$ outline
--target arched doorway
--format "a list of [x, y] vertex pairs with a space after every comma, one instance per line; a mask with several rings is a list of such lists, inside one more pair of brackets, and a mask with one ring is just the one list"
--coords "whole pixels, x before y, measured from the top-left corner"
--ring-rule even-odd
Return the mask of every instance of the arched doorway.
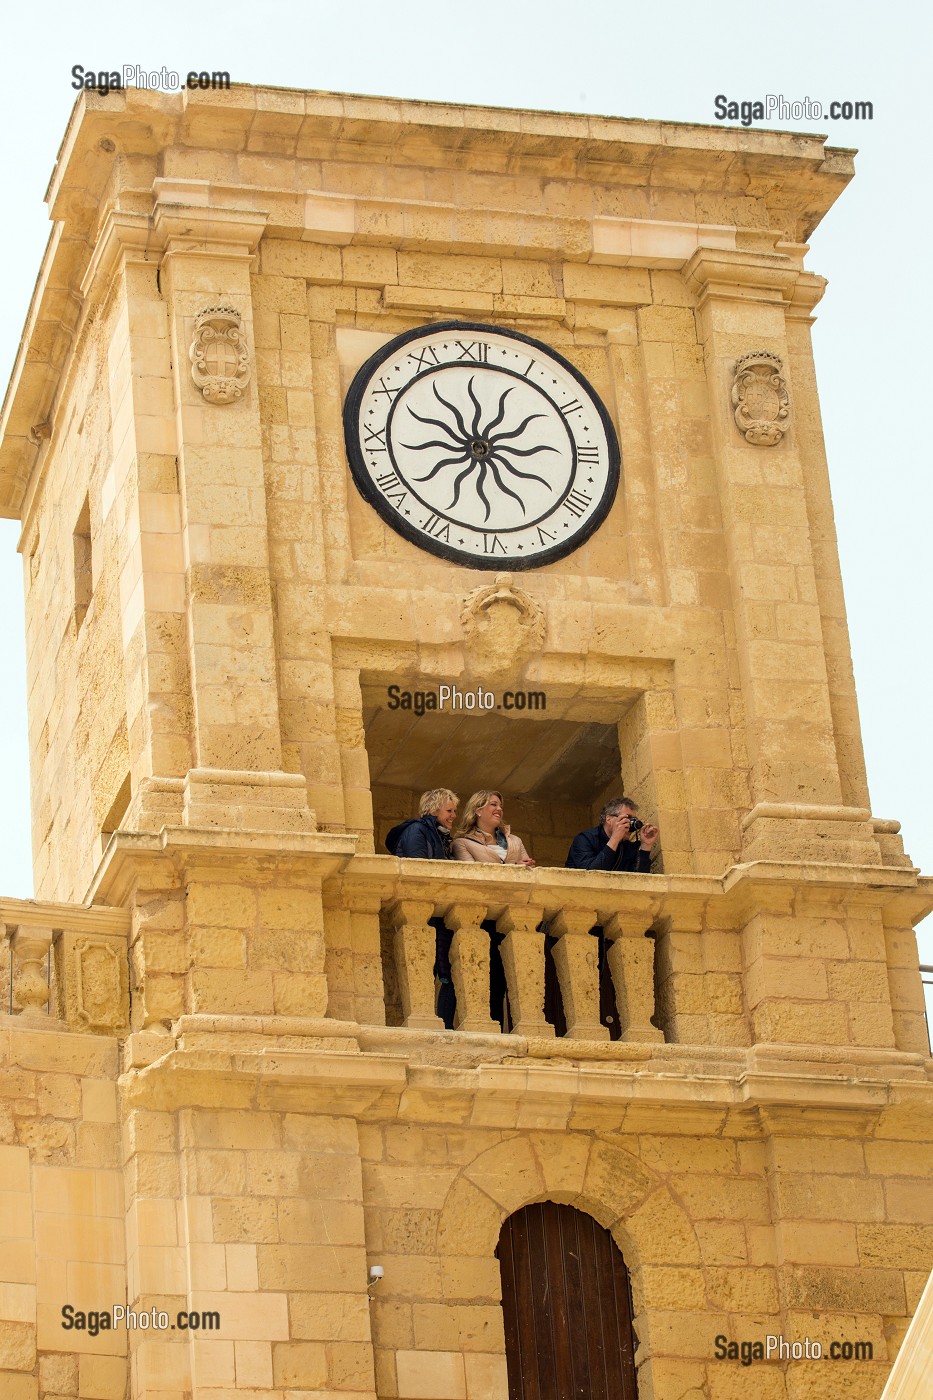
[[527, 1206], [504, 1221], [496, 1252], [500, 1264], [510, 1400], [637, 1400], [630, 1282], [625, 1262], [611, 1235], [590, 1216], [567, 1205], [544, 1202]]

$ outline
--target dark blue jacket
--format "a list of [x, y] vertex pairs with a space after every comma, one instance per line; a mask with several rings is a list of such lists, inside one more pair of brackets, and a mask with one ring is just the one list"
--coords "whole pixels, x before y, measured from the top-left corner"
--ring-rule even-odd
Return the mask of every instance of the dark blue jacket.
[[407, 820], [391, 829], [386, 837], [385, 844], [390, 853], [400, 857], [430, 859], [451, 859], [450, 836], [433, 815], [428, 814], [419, 818]]
[[642, 850], [637, 842], [623, 840], [615, 851], [608, 847], [608, 839], [602, 824], [582, 832], [574, 838], [566, 862], [566, 867], [602, 871], [627, 871], [645, 873], [650, 872], [651, 852]]

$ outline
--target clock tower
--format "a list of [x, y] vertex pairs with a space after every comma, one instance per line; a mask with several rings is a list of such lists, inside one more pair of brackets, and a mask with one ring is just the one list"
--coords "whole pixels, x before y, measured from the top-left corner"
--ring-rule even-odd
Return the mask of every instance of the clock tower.
[[[852, 155], [814, 136], [452, 106], [241, 86], [222, 93], [87, 92], [77, 102], [48, 191], [53, 229], [2, 416], [0, 510], [23, 523], [36, 901], [7, 900], [0, 1173], [0, 1392], [14, 1400], [487, 1400], [547, 1392], [653, 1400], [726, 1400], [752, 1387], [773, 1400], [879, 1396], [933, 1263], [933, 1081], [913, 927], [933, 904], [893, 821], [870, 811], [809, 333], [825, 282], [808, 264], [808, 240], [853, 175]], [[388, 832], [452, 803], [490, 794], [534, 863], [489, 832], [483, 860], [430, 859], [390, 854]], [[660, 835], [646, 868], [567, 868], [570, 843], [583, 831], [598, 851], [602, 811], [624, 793]]]

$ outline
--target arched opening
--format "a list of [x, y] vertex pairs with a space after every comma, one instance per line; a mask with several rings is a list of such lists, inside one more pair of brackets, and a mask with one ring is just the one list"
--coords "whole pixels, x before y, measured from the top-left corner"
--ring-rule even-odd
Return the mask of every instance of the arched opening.
[[505, 1219], [496, 1252], [500, 1265], [510, 1400], [637, 1400], [630, 1280], [623, 1257], [609, 1232], [590, 1216], [570, 1206], [548, 1201], [527, 1206]]

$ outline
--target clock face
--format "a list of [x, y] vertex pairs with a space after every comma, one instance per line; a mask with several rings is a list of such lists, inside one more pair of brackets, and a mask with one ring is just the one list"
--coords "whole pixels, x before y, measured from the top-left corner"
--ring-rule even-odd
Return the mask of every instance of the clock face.
[[519, 333], [482, 325], [456, 322], [430, 325], [399, 336], [377, 352], [356, 374], [344, 406], [345, 437], [351, 472], [361, 495], [405, 538], [442, 557], [477, 569], [532, 568], [560, 559], [581, 545], [606, 518], [619, 481], [619, 450], [612, 423], [602, 402], [580, 373], [552, 349]]

